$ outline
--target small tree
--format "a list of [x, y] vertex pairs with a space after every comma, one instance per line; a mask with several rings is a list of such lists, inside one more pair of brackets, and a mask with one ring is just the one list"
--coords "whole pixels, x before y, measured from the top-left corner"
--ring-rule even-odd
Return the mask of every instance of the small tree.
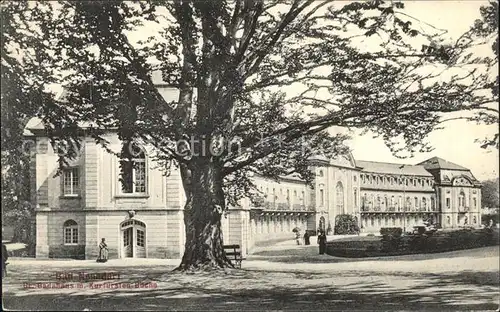
[[499, 179], [497, 178], [498, 179], [484, 181], [482, 184], [481, 191], [481, 206], [484, 208], [488, 207], [489, 208], [498, 208], [500, 207], [499, 190]]
[[353, 216], [348, 214], [344, 214], [340, 215], [337, 215], [335, 221], [334, 234], [339, 235], [354, 234], [358, 234], [360, 230], [357, 221], [356, 217]]

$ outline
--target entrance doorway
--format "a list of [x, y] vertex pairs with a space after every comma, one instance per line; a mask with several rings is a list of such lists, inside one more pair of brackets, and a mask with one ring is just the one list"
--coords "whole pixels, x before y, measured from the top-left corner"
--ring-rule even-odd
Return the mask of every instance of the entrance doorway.
[[127, 220], [121, 224], [122, 248], [122, 258], [146, 258], [146, 226], [143, 222], [136, 220]]

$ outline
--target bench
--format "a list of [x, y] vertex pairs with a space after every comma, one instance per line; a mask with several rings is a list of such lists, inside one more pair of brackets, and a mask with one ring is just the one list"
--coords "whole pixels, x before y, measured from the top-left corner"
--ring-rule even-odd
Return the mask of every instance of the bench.
[[239, 268], [241, 268], [241, 266], [242, 260], [246, 260], [242, 257], [241, 251], [241, 247], [242, 246], [234, 244], [236, 245], [223, 245], [223, 248], [226, 252], [226, 256], [232, 261], [234, 261], [235, 266]]

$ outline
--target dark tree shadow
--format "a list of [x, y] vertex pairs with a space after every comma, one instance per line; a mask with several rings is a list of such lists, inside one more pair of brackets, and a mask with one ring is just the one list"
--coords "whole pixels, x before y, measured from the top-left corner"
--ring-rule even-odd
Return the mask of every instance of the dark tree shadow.
[[[249, 270], [230, 270], [225, 273], [213, 273], [185, 274], [170, 272], [174, 267], [153, 266], [145, 268], [141, 267], [122, 268], [116, 269], [122, 274], [120, 282], [157, 282], [158, 289], [102, 289], [85, 290], [73, 289], [62, 291], [52, 290], [41, 293], [38, 289], [22, 290], [22, 283], [27, 282], [53, 281], [57, 268], [46, 271], [41, 268], [29, 272], [21, 267], [12, 269], [10, 277], [4, 282], [4, 308], [19, 310], [52, 310], [71, 311], [89, 309], [94, 311], [145, 310], [181, 311], [248, 310], [256, 311], [269, 310], [321, 310], [378, 310], [382, 311], [409, 310], [435, 310], [446, 311], [469, 310], [493, 310], [498, 308], [498, 272], [476, 272], [470, 271], [454, 274], [437, 274], [362, 272], [351, 271], [338, 273], [280, 272]], [[420, 281], [409, 287], [395, 287], [389, 283], [403, 277]], [[102, 268], [93, 266], [65, 272], [103, 272]], [[356, 277], [353, 282], [336, 285], [332, 284], [332, 276], [339, 279]], [[294, 284], [275, 282], [285, 277]]]

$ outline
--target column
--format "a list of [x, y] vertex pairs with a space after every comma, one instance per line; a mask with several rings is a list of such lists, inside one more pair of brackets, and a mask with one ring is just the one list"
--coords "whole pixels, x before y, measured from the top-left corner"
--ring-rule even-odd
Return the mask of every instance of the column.
[[99, 245], [99, 222], [97, 214], [91, 214], [87, 213], [85, 216], [85, 259], [97, 259], [99, 252], [98, 243]]
[[[48, 235], [48, 214], [41, 212], [37, 212], [36, 217], [36, 258], [48, 258], [49, 254]], [[61, 230], [61, 236], [62, 234], [62, 228]]]

